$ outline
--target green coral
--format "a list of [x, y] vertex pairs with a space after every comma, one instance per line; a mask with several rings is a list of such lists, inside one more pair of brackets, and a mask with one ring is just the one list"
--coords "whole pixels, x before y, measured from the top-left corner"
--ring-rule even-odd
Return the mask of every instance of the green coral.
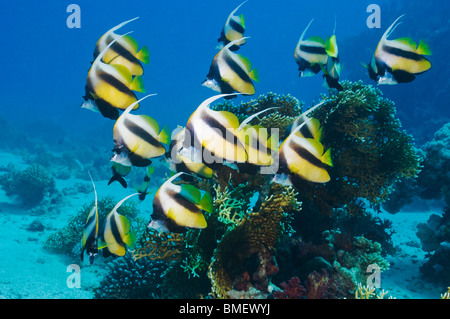
[[402, 129], [400, 121], [395, 117], [396, 111], [394, 103], [382, 97], [382, 92], [370, 85], [364, 85], [361, 81], [353, 83], [348, 81], [342, 81], [343, 91], [327, 97], [323, 96], [324, 105], [312, 112], [311, 116], [317, 118], [323, 126], [323, 143], [325, 147], [332, 149], [333, 166], [330, 170], [331, 181], [324, 185], [315, 186], [311, 191], [317, 199], [315, 202], [322, 212], [331, 213], [333, 208], [346, 206], [350, 212], [358, 213], [364, 210], [363, 203], [359, 199], [366, 199], [373, 205], [377, 205], [387, 200], [393, 184], [403, 178], [411, 178], [417, 176], [420, 166], [420, 159], [413, 145], [413, 138]]
[[[61, 229], [49, 235], [43, 247], [55, 253], [69, 254], [80, 245], [86, 221], [90, 211], [94, 205], [94, 201], [83, 206], [80, 211], [69, 219], [67, 225]], [[118, 213], [128, 218], [135, 230], [137, 225], [132, 223], [138, 223], [140, 229], [142, 229], [142, 222], [137, 218], [138, 211], [133, 201], [127, 201], [118, 208]], [[109, 196], [98, 200], [98, 204], [99, 226], [105, 221], [106, 217], [117, 204]], [[141, 230], [137, 230], [139, 234], [143, 232]]]
[[17, 196], [25, 207], [33, 207], [37, 205], [49, 194], [56, 191], [55, 186], [55, 182], [52, 176], [43, 166], [35, 164], [21, 171], [14, 169], [10, 172], [0, 177], [0, 185], [8, 196]]

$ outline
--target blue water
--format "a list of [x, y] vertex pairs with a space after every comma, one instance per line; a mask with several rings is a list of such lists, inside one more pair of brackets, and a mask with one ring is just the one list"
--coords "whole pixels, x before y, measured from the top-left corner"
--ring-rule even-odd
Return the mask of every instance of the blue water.
[[[66, 24], [68, 2], [49, 1], [42, 3], [22, 1], [20, 6], [10, 2], [4, 3], [0, 13], [3, 43], [0, 57], [2, 62], [2, 101], [3, 115], [20, 124], [34, 123], [39, 129], [35, 134], [46, 128], [39, 125], [44, 121], [62, 127], [69, 136], [81, 135], [87, 126], [100, 127], [103, 132], [108, 124], [96, 114], [80, 109], [87, 72], [90, 66], [94, 46], [99, 37], [110, 28], [125, 20], [138, 16], [138, 20], [127, 26], [124, 31], [134, 31], [133, 35], [140, 45], [147, 45], [150, 50], [150, 64], [145, 67], [144, 81], [147, 92], [159, 94], [145, 103], [142, 109], [159, 121], [174, 127], [178, 124], [183, 125], [190, 114], [203, 100], [215, 93], [200, 85], [206, 76], [211, 61], [216, 52], [214, 48], [225, 19], [238, 3], [227, 1], [176, 1], [168, 3], [164, 1], [154, 1], [125, 3], [118, 1], [78, 1], [81, 11], [81, 28], [69, 29]], [[332, 32], [336, 18], [336, 33], [338, 37], [344, 66], [341, 78], [362, 79], [370, 81], [360, 62], [368, 63], [383, 32], [399, 14], [406, 13], [404, 26], [400, 27], [401, 33], [425, 38], [437, 25], [430, 15], [430, 28], [427, 28], [427, 20], [420, 15], [420, 6], [409, 5], [403, 10], [393, 10], [388, 1], [379, 1], [382, 22], [381, 29], [369, 29], [366, 24], [368, 1], [322, 1], [319, 7], [310, 1], [282, 0], [276, 2], [259, 0], [246, 3], [239, 11], [244, 14], [246, 21], [246, 35], [251, 37], [241, 53], [250, 58], [252, 65], [259, 69], [261, 81], [256, 86], [256, 96], [271, 91], [282, 94], [292, 94], [309, 105], [323, 90], [321, 76], [300, 80], [292, 54], [302, 32], [311, 18], [316, 18], [309, 32], [325, 37]], [[422, 100], [433, 101], [433, 91], [439, 88], [440, 81], [432, 81], [444, 72], [448, 59], [436, 59], [432, 57], [433, 67], [428, 73], [409, 85], [382, 88], [388, 97], [395, 96], [400, 112], [412, 114], [424, 112], [439, 119], [449, 116], [448, 110], [435, 103], [411, 106], [401, 100], [417, 89], [425, 91]], [[440, 0], [441, 6], [434, 5], [431, 12], [445, 17], [445, 10], [438, 9], [449, 4]], [[446, 46], [445, 41], [438, 41], [433, 47], [439, 57], [438, 45]], [[411, 116], [402, 114], [406, 127]], [[85, 127], [80, 133], [80, 124]], [[349, 40], [357, 36], [357, 41]], [[422, 89], [429, 86], [431, 90]]]
[[[113, 148], [112, 133], [114, 121], [104, 118], [100, 114], [81, 109], [87, 73], [92, 62], [95, 43], [107, 30], [124, 21], [138, 16], [139, 19], [127, 25], [119, 33], [131, 31], [140, 46], [149, 46], [151, 63], [144, 65], [144, 83], [147, 93], [158, 93], [142, 103], [138, 113], [150, 115], [160, 123], [173, 129], [178, 125], [185, 125], [190, 115], [202, 101], [216, 93], [202, 85], [216, 51], [217, 38], [228, 15], [241, 2], [212, 0], [132, 1], [38, 1], [24, 0], [19, 2], [3, 1], [0, 12], [0, 21], [2, 42], [0, 51], [1, 71], [1, 116], [6, 122], [34, 138], [40, 137], [51, 147], [64, 147], [62, 140], [69, 138], [71, 147], [86, 145], [104, 151]], [[395, 5], [387, 0], [304, 1], [300, 0], [250, 0], [237, 12], [244, 14], [246, 25], [245, 35], [250, 37], [239, 53], [249, 58], [253, 66], [259, 70], [260, 82], [255, 84], [256, 94], [251, 97], [239, 97], [232, 102], [246, 101], [268, 92], [293, 95], [308, 106], [314, 104], [321, 94], [327, 94], [321, 75], [310, 78], [299, 78], [293, 53], [300, 36], [311, 19], [316, 18], [307, 34], [326, 37], [332, 33], [336, 22], [336, 33], [344, 67], [340, 80], [362, 80], [366, 83], [375, 85], [360, 62], [368, 63], [384, 31], [400, 15], [405, 13], [404, 22], [396, 31], [399, 36], [409, 36], [418, 42], [422, 38], [428, 41], [434, 53], [430, 58], [433, 67], [410, 84], [379, 87], [387, 98], [392, 99], [397, 105], [398, 117], [407, 131], [414, 136], [418, 146], [432, 139], [435, 132], [444, 124], [450, 121], [448, 69], [449, 70], [448, 14], [450, 7], [449, 1], [433, 1], [433, 6], [422, 1], [396, 1]], [[366, 23], [369, 14], [366, 10], [371, 3], [379, 4], [381, 9], [381, 28], [369, 29]], [[65, 10], [72, 3], [79, 5], [81, 12], [81, 28], [69, 28], [65, 22], [70, 14]]]

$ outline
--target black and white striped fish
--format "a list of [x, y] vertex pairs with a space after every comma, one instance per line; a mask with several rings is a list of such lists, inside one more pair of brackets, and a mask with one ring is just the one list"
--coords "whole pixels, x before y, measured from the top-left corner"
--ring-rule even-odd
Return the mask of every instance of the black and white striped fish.
[[89, 174], [94, 190], [95, 197], [94, 206], [89, 213], [86, 221], [81, 244], [81, 260], [84, 261], [84, 256], [85, 250], [88, 256], [90, 264], [93, 264], [94, 259], [98, 252], [98, 208], [97, 195], [94, 182], [89, 172]]
[[[226, 46], [217, 53], [212, 62], [208, 73], [205, 80], [202, 83], [203, 86], [213, 89], [215, 91], [225, 94], [236, 92], [248, 95], [252, 95], [255, 94], [255, 88], [252, 80], [259, 81], [259, 76], [256, 69], [251, 69], [251, 64], [248, 58], [239, 55], [230, 51], [230, 47], [242, 40], [234, 40], [226, 45]], [[228, 99], [235, 97], [230, 95], [225, 97]]]
[[128, 35], [121, 36], [115, 33], [118, 29], [139, 18], [137, 17], [124, 22], [116, 26], [108, 31], [97, 41], [94, 52], [94, 59], [113, 41], [116, 41], [107, 51], [103, 57], [103, 62], [109, 64], [117, 64], [125, 66], [133, 76], [141, 76], [144, 72], [143, 68], [140, 62], [147, 64], [149, 63], [149, 52], [148, 47], [144, 46], [140, 51], [138, 45], [135, 39]]
[[186, 128], [181, 128], [179, 132], [172, 138], [172, 141], [169, 147], [169, 152], [167, 153], [170, 157], [169, 162], [170, 160], [171, 169], [176, 172], [180, 172], [193, 173], [201, 177], [210, 179], [213, 175], [213, 170], [202, 162], [195, 162], [192, 158], [191, 154], [183, 154], [182, 151], [186, 137]]
[[248, 1], [247, 0], [242, 3], [235, 9], [231, 12], [226, 21], [221, 32], [220, 39], [219, 37], [218, 42], [219, 42], [215, 49], [221, 49], [229, 43], [235, 40], [241, 40], [230, 47], [230, 51], [236, 51], [247, 42], [244, 38], [245, 26], [245, 22], [244, 17], [242, 14], [238, 16], [234, 14], [242, 5]]
[[326, 51], [326, 42], [322, 38], [318, 36], [314, 36], [309, 38], [305, 40], [304, 38], [307, 31], [314, 20], [313, 18], [303, 32], [298, 42], [294, 52], [294, 57], [297, 64], [300, 72], [299, 77], [309, 77], [318, 74], [327, 63], [328, 59], [328, 55]]
[[339, 52], [336, 37], [334, 33], [333, 35], [326, 40], [326, 50], [328, 57], [326, 65], [323, 68], [324, 76], [326, 83], [329, 88], [334, 88], [339, 91], [343, 91], [343, 87], [339, 84], [339, 80], [342, 69], [342, 65], [340, 62]]
[[[115, 39], [99, 54], [93, 63], [88, 73], [86, 87], [86, 93], [84, 97], [85, 101], [81, 107], [95, 111], [99, 111], [105, 117], [115, 119], [119, 117], [119, 109], [125, 109], [131, 104], [137, 101], [137, 97], [133, 91], [145, 92], [142, 79], [139, 75], [133, 78], [130, 72], [125, 66], [116, 64], [107, 64], [101, 61], [108, 49], [115, 43]], [[137, 109], [140, 104], [134, 104]]]
[[153, 203], [153, 208], [152, 221], [163, 221], [166, 227], [171, 231], [182, 231], [182, 227], [197, 228], [201, 229], [207, 227], [207, 223], [202, 211], [212, 213], [213, 208], [211, 195], [207, 192], [202, 195], [200, 190], [192, 185], [188, 184], [177, 185], [172, 182], [185, 172], [179, 172], [166, 181], [158, 190], [155, 195]]
[[129, 114], [135, 105], [144, 99], [155, 94], [150, 94], [130, 105], [122, 114], [116, 122], [113, 129], [114, 145], [114, 154], [111, 161], [116, 162], [116, 161], [125, 166], [129, 166], [146, 167], [151, 164], [151, 158], [159, 157], [165, 154], [166, 150], [163, 144], [170, 144], [170, 135], [168, 127], [165, 127], [160, 131], [158, 123], [152, 117], [145, 115], [137, 115]]
[[370, 78], [380, 84], [390, 84], [407, 83], [413, 81], [417, 75], [424, 73], [431, 68], [431, 63], [423, 55], [431, 55], [431, 51], [427, 43], [423, 40], [417, 45], [412, 39], [405, 37], [394, 40], [389, 40], [388, 38], [399, 24], [397, 24], [398, 20], [404, 16], [402, 15], [394, 21], [394, 22], [386, 31], [383, 35], [372, 58], [371, 62], [367, 66]]
[[[244, 144], [240, 141], [236, 134], [239, 127], [239, 120], [235, 114], [227, 111], [216, 111], [209, 108], [209, 104], [222, 97], [226, 97], [233, 94], [220, 94], [209, 98], [202, 102], [190, 117], [186, 125], [186, 129], [189, 133], [188, 138], [184, 143], [186, 147], [192, 146], [198, 150], [203, 147], [206, 150], [214, 157], [210, 159], [221, 163], [224, 160], [232, 163], [237, 162], [245, 163], [247, 159], [247, 155]], [[206, 164], [213, 164], [207, 162], [206, 160]], [[205, 162], [205, 158], [201, 159]]]
[[[280, 169], [273, 181], [288, 184], [292, 182], [292, 178], [297, 178], [311, 182], [324, 183], [330, 181], [330, 177], [325, 166], [332, 166], [331, 149], [324, 151], [324, 148], [320, 141], [314, 138], [306, 138], [301, 134], [296, 134], [312, 119], [308, 119], [293, 130], [283, 143], [279, 147], [279, 165]], [[282, 177], [287, 175], [287, 181]]]
[[104, 226], [103, 231], [102, 240], [103, 238], [105, 248], [112, 254], [119, 256], [124, 256], [126, 252], [126, 246], [133, 246], [135, 241], [136, 236], [134, 232], [131, 228], [130, 222], [128, 220], [125, 216], [119, 214], [117, 210], [125, 201], [131, 197], [140, 194], [138, 193], [134, 193], [124, 198], [116, 204], [112, 211], [107, 215]]

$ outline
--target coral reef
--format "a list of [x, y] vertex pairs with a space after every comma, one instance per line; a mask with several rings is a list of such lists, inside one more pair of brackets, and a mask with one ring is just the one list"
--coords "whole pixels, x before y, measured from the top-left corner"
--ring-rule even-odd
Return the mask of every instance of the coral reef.
[[46, 196], [50, 196], [55, 191], [55, 182], [51, 174], [49, 174], [45, 168], [39, 165], [35, 164], [21, 171], [13, 169], [8, 173], [1, 176], [0, 181], [0, 185], [8, 196], [17, 196], [24, 206], [30, 208], [39, 204]]
[[[381, 292], [377, 293], [375, 287], [364, 286], [360, 283], [359, 283], [356, 291], [355, 292], [355, 299], [384, 299], [384, 298], [388, 293], [388, 291], [384, 291], [384, 288]], [[396, 299], [391, 296], [390, 295], [388, 299]]]
[[[279, 252], [278, 257], [278, 265], [281, 272], [274, 277], [273, 282], [285, 282], [292, 277], [298, 277], [301, 281], [310, 283], [315, 279], [319, 278], [317, 274], [311, 279], [311, 274], [325, 271], [328, 279], [329, 285], [327, 292], [329, 298], [349, 298], [348, 291], [354, 291], [358, 282], [365, 281], [367, 276], [366, 272], [368, 265], [375, 264], [379, 266], [381, 271], [389, 269], [389, 264], [382, 254], [381, 244], [373, 242], [361, 236], [357, 237], [352, 237], [337, 230], [328, 230], [323, 232], [320, 240], [313, 242], [307, 242], [296, 236], [284, 238], [278, 247]], [[308, 294], [312, 293], [311, 288], [306, 287]], [[325, 276], [322, 272], [321, 277]]]
[[433, 139], [423, 146], [424, 155], [423, 166], [417, 181], [418, 193], [421, 198], [428, 199], [438, 199], [442, 197], [450, 184], [450, 123], [447, 123], [436, 132]]
[[434, 137], [431, 141], [426, 142], [418, 151], [421, 159], [421, 169], [416, 179], [403, 180], [395, 184], [395, 189], [390, 196], [390, 200], [382, 204], [384, 208], [392, 213], [396, 213], [405, 205], [411, 203], [414, 199], [427, 200], [440, 200], [443, 198], [450, 206], [450, 197], [445, 197], [450, 195], [450, 161], [450, 125], [448, 122], [435, 132]]
[[[83, 206], [80, 211], [69, 219], [67, 225], [53, 233], [49, 235], [43, 247], [55, 253], [70, 254], [80, 245], [87, 217], [95, 202], [92, 202]], [[133, 201], [127, 201], [118, 209], [118, 213], [124, 216], [132, 223], [139, 223], [139, 218], [137, 218], [138, 212]], [[116, 204], [111, 198], [107, 197], [98, 200], [98, 204], [99, 226], [103, 223], [108, 213], [113, 209]]]
[[417, 175], [419, 167], [420, 159], [412, 144], [413, 138], [401, 128], [401, 123], [395, 116], [396, 110], [393, 102], [383, 98], [380, 90], [369, 85], [364, 85], [361, 81], [352, 83], [347, 81], [342, 81], [344, 90], [335, 95], [323, 96], [324, 104], [310, 114], [323, 124], [323, 145], [327, 148], [332, 148], [334, 166], [330, 169], [331, 181], [323, 185], [306, 185], [310, 189], [308, 193], [316, 195], [313, 201], [322, 213], [332, 213], [333, 208], [345, 206], [348, 211], [357, 214], [364, 210], [364, 205], [359, 199], [367, 199], [371, 205], [378, 205], [386, 200], [390, 194], [392, 185], [401, 178], [411, 178]]
[[[224, 165], [214, 171], [212, 178], [182, 180], [177, 183], [190, 183], [202, 190], [210, 190], [213, 200], [213, 213], [204, 212], [208, 227], [202, 229], [185, 228], [181, 233], [162, 232], [146, 226], [130, 255], [137, 262], [160, 262], [165, 265], [158, 297], [183, 298], [200, 298], [204, 297], [223, 298], [351, 298], [358, 289], [357, 284], [366, 280], [368, 266], [376, 263], [382, 272], [390, 267], [384, 256], [392, 248], [390, 224], [368, 212], [366, 206], [376, 206], [386, 201], [393, 185], [397, 180], [416, 176], [419, 166], [419, 157], [412, 145], [412, 138], [401, 129], [400, 123], [395, 117], [394, 103], [382, 98], [380, 90], [360, 83], [343, 82], [344, 91], [328, 97], [321, 97], [326, 102], [312, 113], [323, 126], [323, 143], [326, 148], [332, 148], [334, 166], [330, 171], [331, 181], [325, 184], [300, 182], [290, 187], [270, 182], [273, 175], [247, 174]], [[271, 107], [277, 107], [251, 121], [269, 128], [280, 128], [282, 136], [301, 112], [302, 103], [290, 96], [280, 96], [270, 93], [255, 100], [235, 106], [228, 101], [215, 105], [213, 109], [231, 111], [242, 120], [255, 113]]]
[[108, 272], [101, 281], [100, 287], [95, 290], [95, 299], [155, 299], [161, 297], [162, 281], [163, 273], [165, 269], [165, 264], [160, 261], [156, 261], [148, 259], [142, 259], [136, 260], [132, 258], [131, 254], [127, 252], [124, 256], [117, 258], [107, 265]]
[[442, 216], [436, 214], [432, 214], [426, 223], [422, 223], [417, 226], [417, 235], [420, 240], [422, 245], [422, 249], [428, 252], [427, 256], [428, 260], [421, 266], [421, 270], [427, 278], [439, 284], [446, 285], [450, 282], [450, 206], [445, 208], [445, 210]]
[[[282, 234], [289, 233], [289, 214], [298, 211], [300, 205], [297, 201], [295, 191], [290, 187], [284, 187], [276, 184], [272, 186], [270, 194], [262, 204], [258, 212], [253, 212], [249, 214], [234, 228], [225, 234], [219, 243], [214, 253], [213, 260], [209, 269], [209, 277], [212, 283], [212, 292], [214, 297], [223, 298], [227, 297], [227, 292], [233, 288], [233, 282], [246, 272], [251, 276], [257, 272], [259, 268], [254, 264], [264, 267], [263, 260], [269, 260], [278, 241]], [[268, 280], [263, 284], [259, 283], [257, 290], [268, 290]], [[266, 270], [266, 280], [274, 274], [273, 270], [269, 271]], [[254, 285], [258, 283], [254, 282], [250, 283]]]

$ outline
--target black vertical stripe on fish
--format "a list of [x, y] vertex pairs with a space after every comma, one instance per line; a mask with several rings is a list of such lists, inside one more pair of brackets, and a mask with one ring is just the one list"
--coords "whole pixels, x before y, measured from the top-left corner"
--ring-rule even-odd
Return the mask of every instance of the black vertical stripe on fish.
[[314, 155], [308, 151], [308, 150], [303, 147], [299, 145], [294, 143], [293, 150], [298, 156], [307, 161], [311, 164], [315, 166], [320, 168], [323, 167], [323, 164], [320, 159], [319, 159]]
[[[227, 128], [226, 128], [218, 121], [213, 117], [208, 115], [201, 119], [208, 125], [208, 126], [214, 129], [218, 129], [222, 135], [222, 137], [223, 139], [228, 141], [227, 138], [230, 133], [227, 133]], [[237, 145], [239, 140], [238, 140], [237, 136], [233, 134], [233, 142], [232, 140], [233, 145]]]
[[196, 205], [189, 201], [179, 193], [173, 193], [175, 194], [170, 194], [171, 197], [174, 201], [187, 210], [193, 213], [197, 213], [199, 212], [199, 208]]
[[241, 24], [237, 22], [233, 19], [230, 19], [230, 24], [229, 24], [232, 29], [239, 33], [243, 34], [245, 31], [245, 30]]
[[130, 160], [133, 166], [140, 167], [145, 167], [149, 166], [152, 162], [150, 159], [144, 158], [135, 153], [130, 152], [128, 155], [128, 157]]
[[110, 220], [110, 225], [112, 234], [116, 242], [121, 245], [125, 245], [121, 237], [121, 235], [117, 225], [116, 220], [113, 214]]
[[403, 70], [400, 70], [392, 71], [389, 67], [388, 70], [393, 76], [395, 80], [399, 83], [408, 83], [413, 81], [416, 77], [415, 75]]
[[111, 60], [108, 64], [114, 64], [114, 59], [119, 56], [135, 64], [140, 64], [139, 60], [128, 50], [124, 47], [118, 43], [117, 42], [113, 44], [110, 49], [111, 50], [117, 54], [117, 56], [112, 59]]
[[243, 80], [243, 81], [248, 83], [252, 83], [250, 78], [247, 73], [246, 70], [242, 69], [242, 67], [236, 63], [234, 59], [229, 54], [225, 54], [224, 59], [226, 63], [230, 68], [234, 72], [235, 72], [237, 76]]
[[137, 125], [132, 121], [127, 118], [125, 118], [123, 124], [129, 131], [143, 140], [152, 146], [157, 147], [157, 148], [161, 147], [161, 143], [154, 137], [151, 134], [141, 127]]
[[324, 47], [315, 46], [311, 46], [302, 44], [300, 46], [300, 51], [302, 51], [306, 53], [315, 54], [325, 55], [326, 53], [326, 51]]
[[104, 117], [116, 120], [118, 119], [120, 114], [118, 109], [106, 101], [102, 99], [98, 98], [100, 99], [95, 99], [95, 102], [100, 112]]
[[383, 45], [382, 48], [383, 51], [390, 54], [401, 57], [411, 60], [418, 61], [425, 59], [425, 58], [418, 54], [414, 52], [407, 51], [397, 48], [385, 45]]
[[156, 196], [154, 197], [153, 206], [153, 211], [151, 217], [153, 219], [158, 220], [162, 220], [167, 219], [167, 218], [163, 210], [160, 198], [158, 197], [160, 196]]
[[133, 97], [136, 98], [135, 94], [130, 90], [130, 88], [110, 74], [104, 72], [100, 72], [99, 76], [100, 80], [102, 80], [119, 91], [125, 94]]

